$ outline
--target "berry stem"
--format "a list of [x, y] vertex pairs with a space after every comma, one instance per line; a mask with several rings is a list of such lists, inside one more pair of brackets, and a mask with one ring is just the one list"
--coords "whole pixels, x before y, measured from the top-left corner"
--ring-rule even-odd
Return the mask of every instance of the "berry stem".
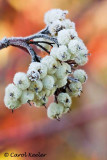
[[51, 44], [56, 44], [54, 42], [50, 42], [42, 41], [30, 41], [29, 44], [34, 44], [32, 43], [39, 44], [37, 43], [41, 44], [39, 43], [46, 44], [47, 44], [51, 46], [52, 47], [54, 46]]
[[32, 41], [32, 42], [29, 43], [31, 44], [35, 44], [36, 45], [45, 51], [49, 54], [51, 53], [44, 47], [36, 42]]

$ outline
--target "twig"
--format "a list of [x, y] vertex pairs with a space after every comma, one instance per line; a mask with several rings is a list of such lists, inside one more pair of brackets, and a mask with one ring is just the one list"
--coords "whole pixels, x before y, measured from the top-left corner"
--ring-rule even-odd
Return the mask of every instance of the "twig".
[[[36, 38], [42, 38], [52, 41], [50, 42], [44, 42], [52, 46], [53, 43], [58, 45], [58, 43], [57, 39], [48, 35], [49, 34], [48, 27], [46, 27], [46, 28], [37, 33], [30, 36], [24, 37], [13, 37], [9, 38], [5, 37], [0, 41], [0, 49], [7, 48], [9, 46], [13, 46], [26, 50], [31, 56], [32, 61], [37, 61], [39, 62], [41, 58], [38, 56], [30, 45], [31, 44], [31, 40], [35, 39]], [[36, 43], [34, 44], [40, 47], [43, 49], [47, 52], [49, 53], [49, 51], [48, 51], [40, 45], [40, 46], [38, 45], [40, 44]], [[42, 43], [44, 43], [43, 41]]]
[[52, 43], [53, 44], [55, 44], [55, 43], [44, 41], [30, 41], [29, 44], [32, 44], [32, 42], [39, 43], [47, 44], [53, 47]]
[[34, 44], [41, 48], [41, 49], [45, 51], [49, 54], [51, 53], [44, 47], [36, 42], [32, 41], [31, 43], [30, 41], [30, 44]]
[[36, 34], [38, 33], [34, 34], [30, 36], [24, 38], [25, 41], [27, 41], [37, 38], [43, 38], [49, 40], [53, 42], [59, 46], [58, 43], [57, 39], [53, 37], [43, 34]]
[[72, 77], [67, 76], [69, 77], [67, 79], [72, 82], [78, 82], [78, 79], [76, 79]]
[[50, 34], [48, 27], [49, 26], [45, 26], [47, 27], [38, 32], [40, 34]]

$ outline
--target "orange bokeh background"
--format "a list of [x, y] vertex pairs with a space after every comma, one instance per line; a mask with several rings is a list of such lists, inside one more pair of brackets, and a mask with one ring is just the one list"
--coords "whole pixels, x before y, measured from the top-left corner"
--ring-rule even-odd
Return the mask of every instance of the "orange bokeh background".
[[[44, 20], [44, 15], [47, 10], [54, 8], [58, 8], [65, 9], [69, 11], [68, 18], [69, 18], [76, 23], [76, 28], [79, 35], [84, 41], [88, 49], [91, 54], [89, 57], [89, 62], [83, 67], [86, 71], [88, 75], [88, 80], [83, 89], [83, 93], [80, 98], [73, 98], [72, 112], [62, 118], [61, 122], [54, 122], [54, 125], [63, 126], [63, 128], [58, 133], [52, 132], [55, 134], [48, 133], [48, 129], [52, 128], [51, 121], [47, 117], [45, 108], [35, 108], [34, 106], [30, 107], [27, 105], [23, 105], [20, 109], [15, 110], [14, 114], [4, 106], [3, 100], [5, 88], [8, 84], [12, 82], [14, 74], [19, 71], [26, 72], [30, 61], [30, 56], [23, 51], [19, 49], [13, 47], [9, 47], [0, 51], [0, 160], [4, 159], [9, 160], [14, 159], [23, 160], [27, 160], [29, 158], [10, 158], [12, 157], [5, 158], [3, 154], [6, 152], [10, 153], [13, 152], [18, 153], [29, 152], [36, 153], [40, 152], [48, 154], [46, 157], [40, 159], [53, 160], [107, 160], [107, 117], [106, 119], [107, 111], [107, 43], [107, 1], [105, 0], [52, 0], [54, 1], [48, 0], [0, 0], [0, 40], [4, 37], [19, 36], [26, 36], [37, 32], [45, 27]], [[65, 121], [69, 116], [74, 116], [75, 111], [79, 113], [81, 110], [96, 109], [103, 108], [105, 104], [105, 114], [102, 116], [94, 120], [94, 118], [88, 122], [76, 127], [64, 129]], [[42, 135], [38, 132], [39, 127], [44, 128], [44, 130], [41, 129]], [[40, 55], [46, 54], [38, 50], [37, 50]], [[36, 130], [38, 133], [38, 137], [36, 137]], [[52, 101], [51, 97], [48, 104]], [[45, 124], [47, 128], [45, 132]], [[68, 123], [72, 123], [72, 121]]]

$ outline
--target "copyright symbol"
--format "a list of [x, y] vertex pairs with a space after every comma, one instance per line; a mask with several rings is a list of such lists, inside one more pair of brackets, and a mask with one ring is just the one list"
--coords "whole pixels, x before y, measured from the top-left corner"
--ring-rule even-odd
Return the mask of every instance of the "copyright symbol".
[[4, 156], [7, 157], [9, 156], [9, 153], [4, 153]]

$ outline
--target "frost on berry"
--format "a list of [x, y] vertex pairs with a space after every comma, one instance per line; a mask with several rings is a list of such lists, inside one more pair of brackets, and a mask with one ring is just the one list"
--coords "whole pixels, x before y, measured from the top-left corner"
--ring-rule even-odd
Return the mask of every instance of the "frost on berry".
[[71, 92], [82, 91], [82, 86], [81, 82], [77, 81], [78, 82], [71, 82], [69, 85], [69, 89], [70, 87]]
[[54, 119], [59, 119], [59, 118], [62, 114], [64, 109], [63, 105], [55, 103], [51, 103], [49, 107], [48, 106], [47, 114], [49, 118]]
[[75, 23], [73, 21], [72, 23], [70, 19], [66, 19], [63, 21], [63, 25], [64, 25], [66, 29], [75, 29]]
[[61, 79], [58, 79], [56, 82], [57, 89], [58, 88], [64, 87], [67, 83], [67, 76]]
[[[40, 79], [44, 78], [47, 74], [47, 69], [46, 65], [43, 64], [39, 62], [32, 62], [29, 67], [29, 70], [34, 70], [35, 74], [37, 72], [39, 73], [40, 77]], [[36, 76], [37, 75], [35, 75], [35, 76]], [[38, 77], [38, 79], [39, 79], [39, 78]], [[36, 71], [36, 72], [35, 72], [35, 71]]]
[[58, 79], [61, 79], [69, 75], [70, 72], [71, 74], [71, 68], [68, 68], [66, 64], [67, 63], [61, 63], [63, 64], [59, 63], [58, 68], [55, 74]]
[[81, 93], [81, 91], [80, 90], [72, 91], [67, 88], [66, 87], [66, 92], [72, 97], [80, 97]]
[[43, 86], [43, 84], [41, 80], [37, 80], [37, 81], [32, 82], [29, 88], [31, 90], [34, 92], [40, 92], [42, 90]]
[[54, 57], [50, 56], [45, 56], [41, 61], [41, 63], [45, 65], [46, 67], [47, 65], [47, 70], [48, 74], [54, 74], [56, 72], [58, 64], [57, 63], [57, 62]]
[[62, 31], [60, 30], [65, 29], [65, 25], [64, 25], [63, 21], [57, 20], [55, 21], [51, 24], [49, 26], [49, 31], [52, 36], [57, 36], [59, 31]]
[[63, 92], [59, 94], [57, 98], [58, 102], [61, 103], [66, 107], [70, 107], [71, 103], [71, 98], [67, 93], [63, 93]]
[[78, 65], [82, 66], [86, 64], [88, 62], [88, 58], [87, 55], [86, 55], [82, 52], [75, 57], [75, 61]]
[[18, 97], [19, 99], [22, 93], [22, 90], [18, 88], [18, 87], [13, 84], [10, 84], [6, 87], [5, 92], [5, 96], [11, 100], [13, 100], [13, 101], [18, 99]]
[[18, 100], [13, 101], [7, 97], [5, 95], [4, 99], [4, 103], [8, 109], [16, 109], [20, 107], [21, 106], [21, 102]]
[[59, 47], [55, 46], [51, 49], [50, 55], [54, 58], [57, 59], [57, 54], [58, 48]]
[[39, 108], [44, 106], [46, 107], [50, 96], [54, 96], [54, 102], [50, 103], [49, 107], [47, 109], [47, 116], [51, 119], [55, 119], [59, 120], [62, 115], [69, 112], [72, 106], [72, 101], [73, 97], [77, 97], [81, 95], [82, 91], [83, 85], [86, 81], [88, 76], [84, 70], [79, 67], [85, 65], [88, 61], [88, 50], [81, 38], [80, 39], [76, 30], [75, 23], [70, 20], [71, 19], [66, 19], [66, 15], [69, 11], [58, 9], [53, 9], [48, 11], [45, 15], [44, 20], [46, 24], [46, 29], [44, 29], [37, 34], [37, 38], [32, 39], [29, 43], [37, 45], [37, 46], [41, 51], [45, 50], [48, 54], [42, 58], [37, 61], [33, 60], [29, 65], [27, 73], [20, 72], [15, 74], [13, 81], [14, 83], [8, 85], [5, 90], [4, 102], [7, 108], [14, 109], [19, 108], [23, 104], [32, 102], [35, 107]]
[[34, 92], [28, 90], [24, 90], [22, 93], [21, 99], [21, 103], [24, 104], [28, 102], [33, 100], [34, 98]]
[[26, 74], [22, 72], [19, 72], [15, 74], [13, 81], [16, 86], [22, 90], [23, 90], [27, 89], [30, 85], [30, 82]]
[[40, 79], [40, 73], [36, 70], [33, 68], [29, 69], [28, 69], [27, 73], [28, 79], [32, 82], [34, 82]]
[[58, 47], [53, 47], [50, 53], [50, 55], [54, 57], [56, 60], [65, 61], [70, 60], [70, 54], [67, 47], [65, 45], [61, 45]]
[[71, 41], [69, 40], [75, 39], [78, 35], [76, 31], [74, 30], [76, 29], [65, 29], [61, 30], [58, 34], [58, 36], [57, 40], [58, 38], [58, 43], [62, 45], [66, 45]]
[[43, 82], [43, 86], [46, 90], [47, 89], [51, 90], [53, 88], [55, 81], [54, 83], [54, 78], [51, 76], [48, 75], [46, 76], [45, 77], [42, 81]]
[[34, 99], [33, 102], [34, 100], [34, 105], [37, 107], [45, 106], [48, 101], [48, 98], [46, 94], [46, 90], [45, 92], [44, 90], [36, 94]]
[[65, 45], [61, 45], [61, 47], [60, 45], [57, 51], [57, 59], [61, 61], [65, 61], [70, 60], [70, 52], [69, 54], [68, 49]]
[[77, 39], [71, 40], [68, 45], [69, 51], [71, 54], [71, 55], [74, 59], [77, 64], [81, 66], [85, 64], [86, 62], [87, 64], [88, 59], [87, 55], [88, 51], [82, 40], [81, 41], [78, 37]]
[[51, 24], [52, 23], [57, 20], [61, 20], [60, 21], [64, 20], [66, 15], [68, 12], [69, 11], [64, 10], [64, 11], [60, 9], [53, 9], [49, 11], [45, 14], [44, 20], [47, 25]]
[[4, 102], [7, 108], [11, 109], [15, 109], [19, 107], [20, 107], [21, 103], [20, 104], [19, 98], [21, 97], [22, 93], [22, 91], [17, 87], [13, 84], [10, 84], [6, 87], [5, 92]]
[[86, 72], [85, 71], [81, 69], [78, 69], [74, 71], [73, 75], [75, 79], [77, 79], [82, 83], [86, 82], [87, 78], [88, 78]]

